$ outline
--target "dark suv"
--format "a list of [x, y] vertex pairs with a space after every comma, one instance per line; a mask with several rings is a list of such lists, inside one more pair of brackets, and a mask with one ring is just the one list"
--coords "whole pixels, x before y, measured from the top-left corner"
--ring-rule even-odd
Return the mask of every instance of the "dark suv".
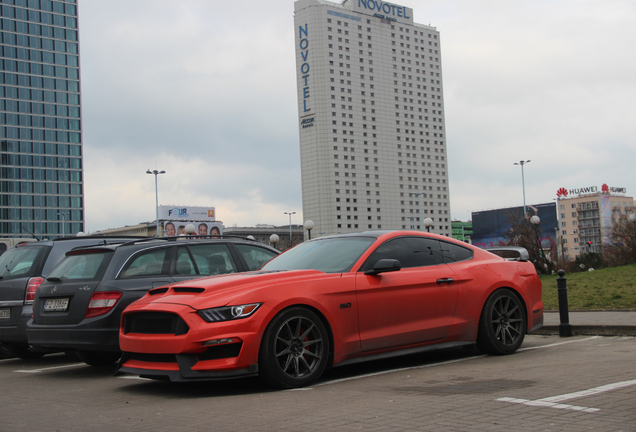
[[280, 252], [275, 249], [252, 240], [224, 237], [205, 239], [165, 238], [78, 249], [68, 253], [66, 259], [55, 268], [37, 290], [33, 308], [33, 319], [28, 322], [27, 333], [29, 343], [36, 349], [55, 349], [63, 351], [76, 351], [81, 360], [93, 366], [103, 366], [115, 363], [121, 355], [118, 338], [121, 314], [128, 305], [140, 298], [150, 289], [171, 283], [200, 277], [255, 270]]
[[41, 357], [43, 353], [33, 352], [27, 343], [26, 327], [27, 321], [32, 317], [32, 306], [36, 290], [51, 270], [65, 258], [65, 254], [74, 248], [126, 242], [138, 237], [123, 237], [85, 236], [61, 238], [49, 241], [42, 241], [20, 244], [9, 249], [0, 256], [0, 345], [11, 355], [26, 359]]

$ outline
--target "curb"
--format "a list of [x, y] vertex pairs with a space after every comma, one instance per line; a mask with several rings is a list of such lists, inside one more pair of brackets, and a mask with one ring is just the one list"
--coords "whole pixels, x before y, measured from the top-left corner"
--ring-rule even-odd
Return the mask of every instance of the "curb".
[[[598, 336], [636, 336], [636, 326], [624, 325], [571, 325], [573, 335]], [[547, 325], [549, 326], [544, 326], [532, 333], [532, 334], [543, 335], [559, 335], [559, 326]]]

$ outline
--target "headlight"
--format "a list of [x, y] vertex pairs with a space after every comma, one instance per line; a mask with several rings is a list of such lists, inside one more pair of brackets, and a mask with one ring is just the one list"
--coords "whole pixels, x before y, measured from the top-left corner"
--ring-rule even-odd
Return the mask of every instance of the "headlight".
[[230, 306], [207, 309], [198, 311], [198, 314], [207, 322], [217, 322], [228, 321], [245, 318], [251, 315], [260, 307], [261, 303], [251, 304], [234, 306]]

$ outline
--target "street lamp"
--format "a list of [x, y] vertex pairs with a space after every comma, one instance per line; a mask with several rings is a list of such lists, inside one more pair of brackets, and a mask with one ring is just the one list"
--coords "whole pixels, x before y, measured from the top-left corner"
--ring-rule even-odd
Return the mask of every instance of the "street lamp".
[[292, 245], [292, 229], [291, 216], [294, 214], [296, 214], [296, 212], [284, 212], [284, 214], [288, 214], [289, 215], [289, 219], [290, 237], [290, 248]]
[[523, 161], [523, 160], [518, 163], [514, 163], [514, 165], [519, 165], [521, 166], [522, 176], [522, 182], [523, 198], [524, 212], [523, 217], [526, 218], [526, 207], [525, 190], [524, 169], [525, 168], [523, 168], [525, 164], [531, 162], [530, 160]]
[[65, 220], [66, 216], [70, 216], [70, 211], [62, 211], [57, 213], [58, 216], [62, 216], [62, 237], [66, 236], [65, 235]]
[[424, 195], [424, 192], [419, 192], [421, 193], [412, 193], [409, 195], [413, 195], [418, 196], [419, 215], [420, 226], [420, 230], [423, 230], [422, 221], [421, 199], [421, 195]]
[[432, 219], [427, 217], [427, 218], [424, 219], [423, 224], [426, 228], [428, 232], [430, 232], [430, 228], [433, 224], [434, 223]]
[[271, 235], [270, 236], [270, 240], [269, 238], [270, 244], [272, 244], [275, 248], [279, 241], [279, 237], [277, 234], [273, 234]]
[[148, 169], [146, 172], [148, 174], [154, 174], [155, 178], [155, 182], [156, 202], [156, 237], [159, 237], [159, 228], [158, 207], [158, 192], [157, 181], [157, 177], [159, 174], [163, 174], [167, 173], [163, 170], [159, 171], [155, 169], [156, 170], [152, 170], [152, 171]]
[[414, 222], [413, 222], [415, 218], [414, 216], [410, 216], [412, 217], [406, 217], [411, 220], [411, 225], [410, 227], [412, 231], [414, 228]]
[[308, 220], [304, 222], [304, 227], [308, 232], [308, 239], [311, 240], [311, 231], [314, 227], [315, 226], [313, 221], [309, 220]]

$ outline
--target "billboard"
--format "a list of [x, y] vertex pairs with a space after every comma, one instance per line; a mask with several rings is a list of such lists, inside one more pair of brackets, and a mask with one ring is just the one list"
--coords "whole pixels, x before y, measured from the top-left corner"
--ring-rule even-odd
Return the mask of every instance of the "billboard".
[[[473, 245], [484, 248], [503, 245], [507, 244], [504, 234], [510, 231], [514, 220], [520, 220], [523, 216], [523, 206], [510, 208], [491, 210], [472, 213], [472, 232], [471, 239]], [[536, 214], [540, 219], [541, 239], [543, 248], [549, 248], [551, 244], [555, 244], [555, 230], [558, 226], [556, 203], [545, 203], [547, 204], [529, 205], [526, 206], [526, 218], [529, 219]]]
[[164, 221], [163, 226], [163, 237], [170, 237], [182, 235], [186, 235], [185, 228], [188, 223], [194, 224], [195, 229], [194, 236], [219, 235], [223, 234], [223, 227], [221, 222], [207, 222], [171, 221]]
[[215, 221], [215, 207], [204, 207], [182, 206], [159, 206], [159, 220], [187, 220]]

